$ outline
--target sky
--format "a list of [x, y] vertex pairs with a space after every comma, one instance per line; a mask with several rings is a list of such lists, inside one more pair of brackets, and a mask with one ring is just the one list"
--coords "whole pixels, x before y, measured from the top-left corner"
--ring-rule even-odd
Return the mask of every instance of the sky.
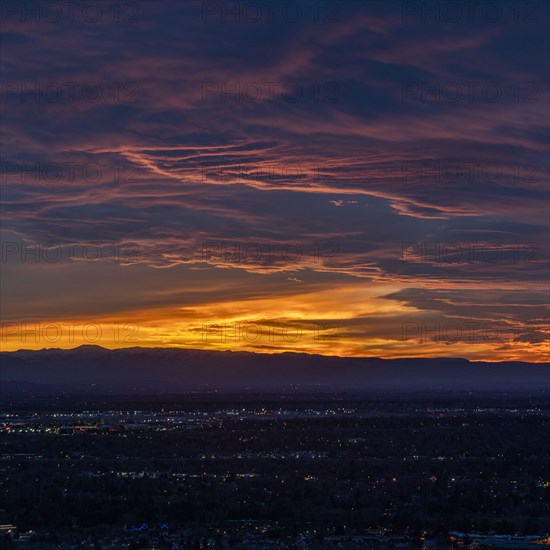
[[550, 2], [252, 1], [248, 2], [151, 0], [105, 2], [3, 2], [0, 13], [1, 125], [1, 346], [3, 351], [97, 344], [106, 347], [178, 347], [275, 353], [288, 351], [346, 356], [409, 357], [462, 357], [474, 360], [548, 361], [549, 128]]

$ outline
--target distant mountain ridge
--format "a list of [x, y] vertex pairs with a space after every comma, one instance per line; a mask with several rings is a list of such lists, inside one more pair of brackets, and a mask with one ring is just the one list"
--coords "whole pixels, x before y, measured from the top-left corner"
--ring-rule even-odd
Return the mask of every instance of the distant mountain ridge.
[[27, 391], [51, 392], [66, 391], [84, 391], [88, 393], [159, 393], [206, 389], [277, 391], [287, 389], [354, 391], [372, 390], [397, 391], [443, 391], [452, 390], [513, 391], [550, 390], [550, 363], [503, 362], [499, 363], [473, 362], [459, 358], [417, 358], [405, 359], [349, 358], [288, 352], [275, 354], [172, 348], [127, 348], [110, 350], [97, 346], [88, 345], [68, 350], [55, 349], [27, 350], [0, 353], [0, 391], [5, 394], [16, 393], [23, 388]]

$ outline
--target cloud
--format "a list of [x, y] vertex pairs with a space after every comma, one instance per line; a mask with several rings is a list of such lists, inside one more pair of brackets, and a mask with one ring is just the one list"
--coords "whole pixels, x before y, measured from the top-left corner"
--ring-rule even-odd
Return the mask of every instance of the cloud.
[[[526, 303], [525, 287], [543, 304], [547, 272], [547, 156], [548, 76], [540, 69], [548, 63], [548, 36], [544, 32], [545, 7], [533, 23], [517, 23], [505, 1], [503, 20], [431, 24], [414, 15], [404, 22], [401, 4], [341, 2], [337, 14], [304, 12], [294, 24], [282, 19], [282, 4], [275, 3], [273, 18], [226, 20], [213, 3], [205, 20], [204, 3], [159, 4], [140, 1], [138, 17], [114, 18], [116, 3], [104, 2], [99, 21], [88, 21], [80, 12], [51, 23], [45, 16], [23, 20], [20, 11], [6, 13], [2, 41], [12, 54], [2, 57], [2, 239], [12, 252], [2, 265], [7, 319], [118, 318], [129, 316], [174, 322], [165, 308], [212, 307], [241, 309], [252, 300], [265, 300], [258, 312], [246, 315], [267, 318], [280, 310], [289, 294], [313, 292], [320, 313], [326, 305], [321, 296], [337, 287], [350, 291], [336, 318], [343, 325], [356, 321], [353, 294], [366, 286], [393, 311], [392, 334], [373, 332], [368, 321], [345, 333], [339, 350], [344, 354], [410, 354], [447, 353], [448, 345], [402, 342], [394, 334], [405, 318], [403, 307], [452, 319], [484, 317], [472, 304], [459, 312], [460, 294], [490, 297], [482, 306], [493, 323], [536, 325], [532, 338], [523, 334], [511, 347], [500, 346], [499, 357], [540, 357], [543, 313]], [[118, 247], [123, 256], [48, 262], [21, 261], [20, 251], [33, 244], [67, 250], [71, 247]], [[462, 354], [490, 358], [497, 345], [485, 341], [474, 349], [457, 344]], [[180, 342], [165, 324], [162, 342]], [[456, 306], [442, 308], [442, 295]], [[233, 292], [233, 301], [219, 294]]]

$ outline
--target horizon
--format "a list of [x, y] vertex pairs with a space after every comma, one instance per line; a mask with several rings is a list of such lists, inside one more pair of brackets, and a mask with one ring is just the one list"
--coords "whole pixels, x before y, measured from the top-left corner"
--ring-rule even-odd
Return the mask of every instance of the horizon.
[[241, 353], [259, 355], [283, 355], [287, 354], [340, 359], [352, 359], [381, 360], [389, 362], [393, 361], [422, 360], [448, 360], [465, 361], [469, 363], [508, 363], [506, 362], [533, 364], [549, 364], [550, 360], [542, 361], [498, 360], [471, 360], [464, 357], [452, 356], [423, 356], [401, 357], [363, 356], [346, 356], [312, 353], [301, 351], [255, 351], [236, 349], [217, 349], [182, 347], [154, 347], [134, 346], [110, 348], [96, 344], [81, 344], [74, 347], [61, 348], [57, 347], [35, 348], [21, 348], [14, 350], [0, 350], [0, 354], [4, 353], [31, 352], [64, 351], [75, 351], [83, 348], [90, 349], [95, 349], [105, 351], [120, 351], [139, 350], [150, 351], [154, 350], [163, 351], [175, 350], [182, 351], [199, 351], [219, 353]]
[[479, 395], [489, 392], [503, 395], [509, 393], [549, 396], [550, 363], [502, 362], [472, 362], [462, 358], [406, 358], [395, 359], [325, 356], [291, 352], [265, 354], [256, 352], [168, 348], [146, 348], [138, 347], [109, 350], [96, 345], [87, 345], [67, 350], [55, 349], [2, 352], [3, 366], [0, 371], [1, 393], [9, 399], [24, 399], [30, 396], [55, 398], [64, 395], [138, 395], [151, 397], [168, 394], [184, 397], [188, 392], [250, 393], [256, 391], [267, 393], [290, 391], [294, 394], [317, 392], [324, 394], [336, 391], [346, 395], [396, 392], [403, 395], [432, 394], [443, 390], [455, 394], [469, 393]]

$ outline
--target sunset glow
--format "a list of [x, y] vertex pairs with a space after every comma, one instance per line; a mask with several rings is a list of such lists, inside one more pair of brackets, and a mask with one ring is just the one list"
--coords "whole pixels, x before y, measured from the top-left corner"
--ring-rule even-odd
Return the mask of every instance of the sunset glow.
[[[169, 17], [152, 2], [143, 2], [138, 20], [79, 25], [59, 22], [63, 32], [52, 33], [52, 24], [6, 14], [3, 23], [3, 41], [18, 45], [2, 58], [2, 351], [96, 344], [105, 347], [181, 347], [273, 353], [287, 351], [346, 356], [413, 357], [461, 357], [477, 360], [548, 361], [547, 285], [548, 267], [548, 75], [541, 72], [544, 48], [521, 54], [527, 31], [512, 18], [490, 26], [470, 23], [427, 27], [420, 10], [398, 2], [341, 2], [338, 16], [306, 11], [297, 23], [233, 21], [216, 3], [180, 2], [171, 7]], [[543, 24], [529, 23], [529, 37], [547, 43]]]

